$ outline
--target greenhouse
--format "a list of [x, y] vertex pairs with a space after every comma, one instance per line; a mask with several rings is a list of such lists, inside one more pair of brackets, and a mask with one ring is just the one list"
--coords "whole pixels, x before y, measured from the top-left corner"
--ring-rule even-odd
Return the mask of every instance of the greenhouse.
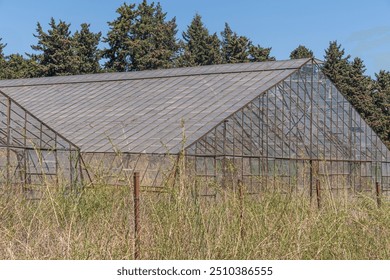
[[26, 188], [52, 182], [72, 187], [89, 184], [126, 185], [134, 172], [140, 172], [141, 185], [146, 188], [163, 188], [167, 181], [172, 180], [180, 173], [185, 173], [198, 186], [200, 195], [215, 195], [215, 186], [234, 189], [239, 181], [246, 185], [246, 193], [258, 193], [263, 189], [282, 185], [287, 188], [311, 190], [319, 181], [335, 190], [370, 191], [378, 184], [384, 193], [390, 189], [390, 151], [327, 77], [322, 73], [320, 62], [314, 59], [294, 60], [218, 65], [135, 72], [98, 74], [0, 81], [0, 160], [2, 185], [14, 185]]

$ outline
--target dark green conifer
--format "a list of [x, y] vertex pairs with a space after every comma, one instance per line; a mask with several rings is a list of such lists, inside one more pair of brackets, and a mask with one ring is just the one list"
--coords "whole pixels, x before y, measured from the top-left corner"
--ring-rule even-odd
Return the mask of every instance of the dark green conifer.
[[7, 57], [6, 74], [6, 79], [32, 78], [36, 77], [38, 76], [37, 72], [39, 67], [34, 60], [24, 58], [22, 55], [18, 54], [11, 54], [11, 55]]
[[376, 78], [374, 82], [374, 88], [371, 94], [373, 99], [374, 106], [378, 109], [378, 115], [374, 122], [374, 128], [378, 133], [390, 149], [390, 72], [382, 70], [377, 74], [375, 74]]
[[58, 25], [52, 17], [49, 24], [50, 28], [47, 32], [44, 31], [40, 23], [38, 22], [35, 36], [38, 40], [37, 45], [32, 45], [31, 48], [38, 53], [34, 54], [29, 54], [30, 58], [36, 61], [39, 65], [38, 72], [38, 76], [48, 76], [69, 75], [77, 73], [79, 62], [75, 53], [73, 39], [71, 35], [70, 25], [60, 19]]
[[251, 43], [247, 37], [237, 35], [237, 33], [233, 32], [228, 23], [225, 23], [225, 27], [223, 32], [221, 32], [222, 40], [221, 45], [222, 53], [222, 57], [223, 63], [234, 63], [249, 62], [249, 53], [248, 51]]
[[75, 54], [78, 59], [78, 68], [77, 72], [80, 74], [89, 73], [95, 73], [100, 72], [100, 62], [99, 64], [100, 56], [100, 52], [98, 48], [99, 42], [100, 42], [101, 32], [97, 33], [90, 32], [90, 24], [82, 23], [80, 31], [76, 31], [73, 37], [74, 40]]
[[349, 61], [350, 57], [349, 55], [345, 56], [345, 51], [341, 47], [341, 45], [338, 45], [337, 41], [332, 41], [329, 45], [328, 49], [325, 50], [325, 54], [324, 58], [325, 60], [322, 69], [324, 72], [337, 87], [342, 91], [345, 84], [345, 79], [347, 79], [349, 75], [350, 68]]
[[259, 45], [256, 46], [251, 43], [250, 43], [248, 52], [249, 54], [249, 61], [252, 62], [259, 62], [266, 61], [275, 60], [275, 57], [271, 56], [270, 55], [271, 49], [273, 48], [264, 48]]
[[239, 36], [235, 31], [234, 33], [228, 24], [229, 23], [225, 23], [225, 27], [223, 32], [221, 32], [222, 39], [221, 43], [222, 57], [224, 63], [234, 63], [253, 62], [257, 62], [271, 60], [275, 60], [275, 57], [270, 56], [271, 48], [264, 48], [259, 45], [254, 45], [248, 38], [244, 36]]
[[220, 50], [220, 42], [216, 34], [210, 35], [209, 32], [203, 23], [200, 15], [196, 14], [193, 19], [190, 25], [187, 27], [187, 31], [183, 32], [183, 53], [179, 60], [179, 66], [196, 66], [201, 65], [220, 64], [222, 61]]
[[6, 61], [4, 53], [4, 49], [6, 46], [6, 44], [1, 43], [2, 39], [1, 37], [0, 39], [0, 79], [4, 79], [6, 75], [5, 73], [6, 71]]
[[371, 116], [375, 115], [375, 109], [373, 105], [373, 101], [370, 93], [372, 86], [372, 82], [370, 78], [364, 74], [366, 69], [363, 61], [359, 58], [355, 58], [350, 64], [349, 71], [349, 75], [345, 79], [345, 90], [344, 94], [350, 102], [360, 114], [365, 118], [369, 120]]
[[105, 68], [109, 70], [118, 71], [127, 71], [151, 69], [166, 68], [172, 67], [179, 47], [175, 37], [177, 32], [176, 19], [166, 20], [166, 14], [162, 10], [161, 5], [153, 2], [149, 5], [146, 0], [144, 0], [136, 9], [134, 4], [127, 5], [126, 3], [117, 9], [118, 18], [111, 22], [109, 22], [110, 30], [103, 42], [109, 43], [109, 47], [103, 51], [103, 58], [106, 58]]
[[304, 46], [302, 45], [300, 45], [290, 53], [290, 59], [294, 59], [309, 58], [314, 58], [314, 56], [313, 51], [312, 51]]
[[371, 126], [381, 139], [389, 145], [388, 119], [386, 115], [386, 111], [385, 90], [379, 85], [385, 85], [387, 82], [384, 73], [381, 74], [376, 84], [365, 74], [365, 67], [363, 61], [359, 58], [355, 58], [351, 63], [349, 60], [350, 56], [345, 54], [344, 49], [335, 41], [330, 43], [329, 47], [325, 52], [325, 61], [323, 68], [326, 75], [330, 78], [345, 97], [369, 125]]

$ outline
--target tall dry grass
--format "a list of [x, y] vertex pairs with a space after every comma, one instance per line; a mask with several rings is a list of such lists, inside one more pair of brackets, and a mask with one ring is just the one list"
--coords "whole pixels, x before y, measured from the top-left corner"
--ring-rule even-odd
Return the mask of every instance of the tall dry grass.
[[[390, 259], [390, 204], [384, 200], [379, 210], [374, 199], [366, 196], [344, 197], [334, 197], [324, 193], [321, 210], [305, 196], [275, 191], [267, 191], [255, 196], [247, 196], [241, 201], [236, 193], [224, 191], [222, 197], [216, 201], [208, 198], [194, 199], [191, 191], [168, 189], [166, 194], [141, 193], [141, 258], [146, 259]], [[0, 197], [0, 259], [133, 259], [133, 213], [132, 190], [128, 187], [112, 187], [101, 185], [75, 193], [67, 193], [62, 189], [47, 185], [43, 190], [43, 199], [35, 200], [26, 199], [25, 195], [3, 191]]]

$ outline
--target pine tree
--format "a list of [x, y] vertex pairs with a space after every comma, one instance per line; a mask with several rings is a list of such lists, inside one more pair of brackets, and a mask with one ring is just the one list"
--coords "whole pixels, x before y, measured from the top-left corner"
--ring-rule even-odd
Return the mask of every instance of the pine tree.
[[365, 66], [363, 62], [360, 58], [356, 58], [351, 62], [349, 61], [350, 57], [349, 55], [345, 56], [345, 52], [337, 42], [335, 41], [330, 43], [329, 47], [325, 52], [325, 62], [323, 66], [323, 72], [327, 75], [346, 98], [362, 116], [364, 118], [369, 122], [371, 117], [376, 114], [370, 92], [372, 87], [371, 79], [365, 75]]
[[209, 32], [203, 23], [200, 15], [196, 14], [193, 19], [190, 25], [187, 27], [187, 31], [183, 32], [182, 34], [184, 42], [183, 42], [183, 53], [179, 60], [180, 60], [179, 65], [182, 66], [192, 66], [205, 65], [218, 64], [222, 62], [222, 59], [220, 51], [220, 42], [216, 34], [210, 35]]
[[37, 24], [36, 34], [33, 35], [38, 39], [37, 45], [32, 45], [31, 48], [39, 54], [29, 54], [29, 56], [39, 64], [38, 75], [41, 76], [46, 76], [69, 75], [77, 73], [79, 62], [75, 53], [73, 39], [71, 35], [71, 31], [69, 30], [70, 24], [60, 20], [58, 24], [56, 22], [52, 17], [49, 24], [51, 29], [49, 29], [46, 33], [39, 22]]
[[37, 72], [39, 65], [38, 66], [34, 60], [24, 58], [22, 55], [18, 54], [12, 54], [9, 56], [7, 56], [6, 79], [32, 78], [37, 77]]
[[275, 57], [270, 56], [271, 48], [264, 48], [259, 45], [254, 45], [248, 38], [244, 36], [239, 36], [235, 31], [234, 33], [228, 24], [229, 23], [225, 23], [225, 28], [221, 34], [222, 38], [221, 45], [222, 55], [222, 59], [224, 63], [232, 63], [255, 62], [266, 61], [271, 60], [275, 60]]
[[375, 115], [375, 110], [372, 97], [370, 93], [372, 87], [372, 83], [370, 78], [364, 74], [366, 69], [363, 61], [359, 58], [355, 58], [350, 65], [349, 71], [349, 75], [345, 79], [345, 89], [344, 94], [349, 101], [362, 116], [363, 118], [368, 119], [374, 115]]
[[74, 42], [75, 54], [78, 59], [78, 67], [77, 74], [91, 73], [95, 73], [100, 72], [100, 66], [99, 62], [100, 58], [100, 52], [98, 48], [98, 45], [100, 41], [101, 33], [94, 33], [90, 31], [90, 24], [82, 23], [80, 31], [76, 31], [73, 37]]
[[178, 50], [179, 46], [176, 39], [177, 27], [175, 18], [174, 18], [166, 22], [166, 13], [163, 12], [160, 3], [155, 4], [152, 2], [149, 6], [145, 0], [138, 6], [138, 19], [135, 24], [134, 33], [134, 40], [130, 41], [130, 46], [134, 51], [133, 64], [135, 69], [138, 70], [166, 68], [172, 67], [174, 59]]
[[7, 45], [2, 43], [1, 44], [2, 38], [0, 38], [0, 79], [8, 79], [25, 78], [29, 78], [36, 77], [36, 70], [37, 68], [35, 63], [29, 59], [25, 59], [22, 55], [18, 54], [13, 54], [6, 56], [4, 53], [4, 49]]
[[224, 63], [232, 63], [249, 62], [249, 53], [248, 51], [251, 43], [247, 37], [237, 35], [237, 33], [233, 32], [228, 24], [229, 23], [225, 23], [225, 27], [223, 32], [221, 32], [222, 40], [221, 44], [222, 54], [222, 58]]
[[103, 58], [106, 58], [105, 68], [110, 70], [119, 71], [127, 71], [151, 69], [166, 68], [172, 67], [178, 51], [179, 45], [176, 40], [177, 27], [175, 18], [166, 22], [166, 13], [163, 12], [160, 4], [155, 5], [153, 1], [150, 5], [145, 0], [135, 9], [135, 4], [127, 5], [126, 3], [117, 9], [118, 18], [111, 22], [109, 22], [110, 30], [103, 42], [109, 43], [109, 47], [103, 51]]
[[376, 77], [374, 89], [371, 94], [373, 99], [374, 104], [378, 110], [378, 115], [375, 121], [375, 125], [374, 129], [376, 130], [387, 145], [390, 149], [390, 72], [382, 70], [377, 74], [375, 74]]
[[209, 52], [209, 59], [208, 64], [221, 64], [223, 60], [222, 61], [221, 46], [221, 42], [219, 39], [217, 34], [215, 32], [214, 34], [208, 37], [207, 39], [207, 43], [210, 47]]
[[375, 89], [373, 92], [373, 96], [375, 105], [378, 107], [384, 117], [386, 117], [388, 125], [390, 125], [390, 72], [382, 70], [378, 73], [380, 74], [375, 74], [376, 78], [375, 85]]
[[388, 104], [385, 100], [386, 93], [380, 85], [385, 85], [387, 80], [386, 75], [382, 73], [379, 78], [376, 84], [376, 89], [374, 83], [369, 77], [365, 75], [365, 67], [363, 62], [360, 58], [356, 58], [351, 62], [349, 61], [350, 55], [345, 56], [344, 49], [335, 41], [330, 43], [330, 47], [326, 50], [325, 61], [323, 68], [325, 74], [329, 77], [344, 96], [352, 105], [363, 118], [374, 130], [384, 142], [387, 142], [390, 146], [389, 139], [388, 119], [386, 115], [386, 107]]
[[341, 47], [341, 45], [337, 45], [337, 41], [331, 41], [329, 45], [328, 49], [325, 50], [325, 55], [324, 57], [325, 61], [322, 68], [324, 72], [337, 87], [342, 91], [345, 84], [345, 79], [347, 79], [349, 75], [350, 68], [349, 64], [349, 60], [350, 56], [349, 55], [345, 56], [345, 51]]
[[251, 43], [250, 43], [248, 52], [249, 54], [249, 61], [252, 62], [259, 62], [266, 61], [275, 60], [275, 57], [271, 57], [270, 54], [272, 48], [264, 48], [259, 45], [255, 46]]
[[132, 58], [133, 50], [129, 48], [129, 46], [127, 42], [133, 39], [132, 31], [135, 21], [136, 17], [135, 4], [129, 4], [124, 3], [123, 5], [119, 7], [116, 11], [119, 15], [114, 21], [108, 23], [110, 29], [107, 35], [107, 37], [102, 40], [104, 43], [108, 43], [109, 47], [104, 49], [102, 54], [103, 58], [107, 59], [104, 65], [106, 69], [120, 72], [129, 71], [133, 70], [132, 63]]
[[0, 39], [0, 79], [5, 79], [6, 73], [6, 61], [4, 53], [4, 49], [6, 46], [6, 44], [1, 43], [2, 39], [1, 37]]
[[4, 50], [6, 46], [6, 44], [4, 44], [1, 42], [2, 40], [2, 38], [0, 38], [0, 56], [0, 60], [5, 60]]
[[302, 45], [300, 45], [290, 53], [290, 59], [294, 59], [309, 58], [314, 58], [314, 56], [313, 51], [312, 51], [304, 46]]

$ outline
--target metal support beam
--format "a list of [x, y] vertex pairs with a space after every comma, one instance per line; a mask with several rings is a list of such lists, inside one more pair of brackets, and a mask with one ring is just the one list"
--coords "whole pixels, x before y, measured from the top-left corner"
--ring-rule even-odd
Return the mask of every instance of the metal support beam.
[[7, 121], [6, 134], [7, 136], [6, 141], [7, 145], [6, 152], [6, 180], [8, 186], [10, 183], [10, 167], [11, 169], [10, 155], [11, 135], [11, 102], [10, 98], [7, 98]]

